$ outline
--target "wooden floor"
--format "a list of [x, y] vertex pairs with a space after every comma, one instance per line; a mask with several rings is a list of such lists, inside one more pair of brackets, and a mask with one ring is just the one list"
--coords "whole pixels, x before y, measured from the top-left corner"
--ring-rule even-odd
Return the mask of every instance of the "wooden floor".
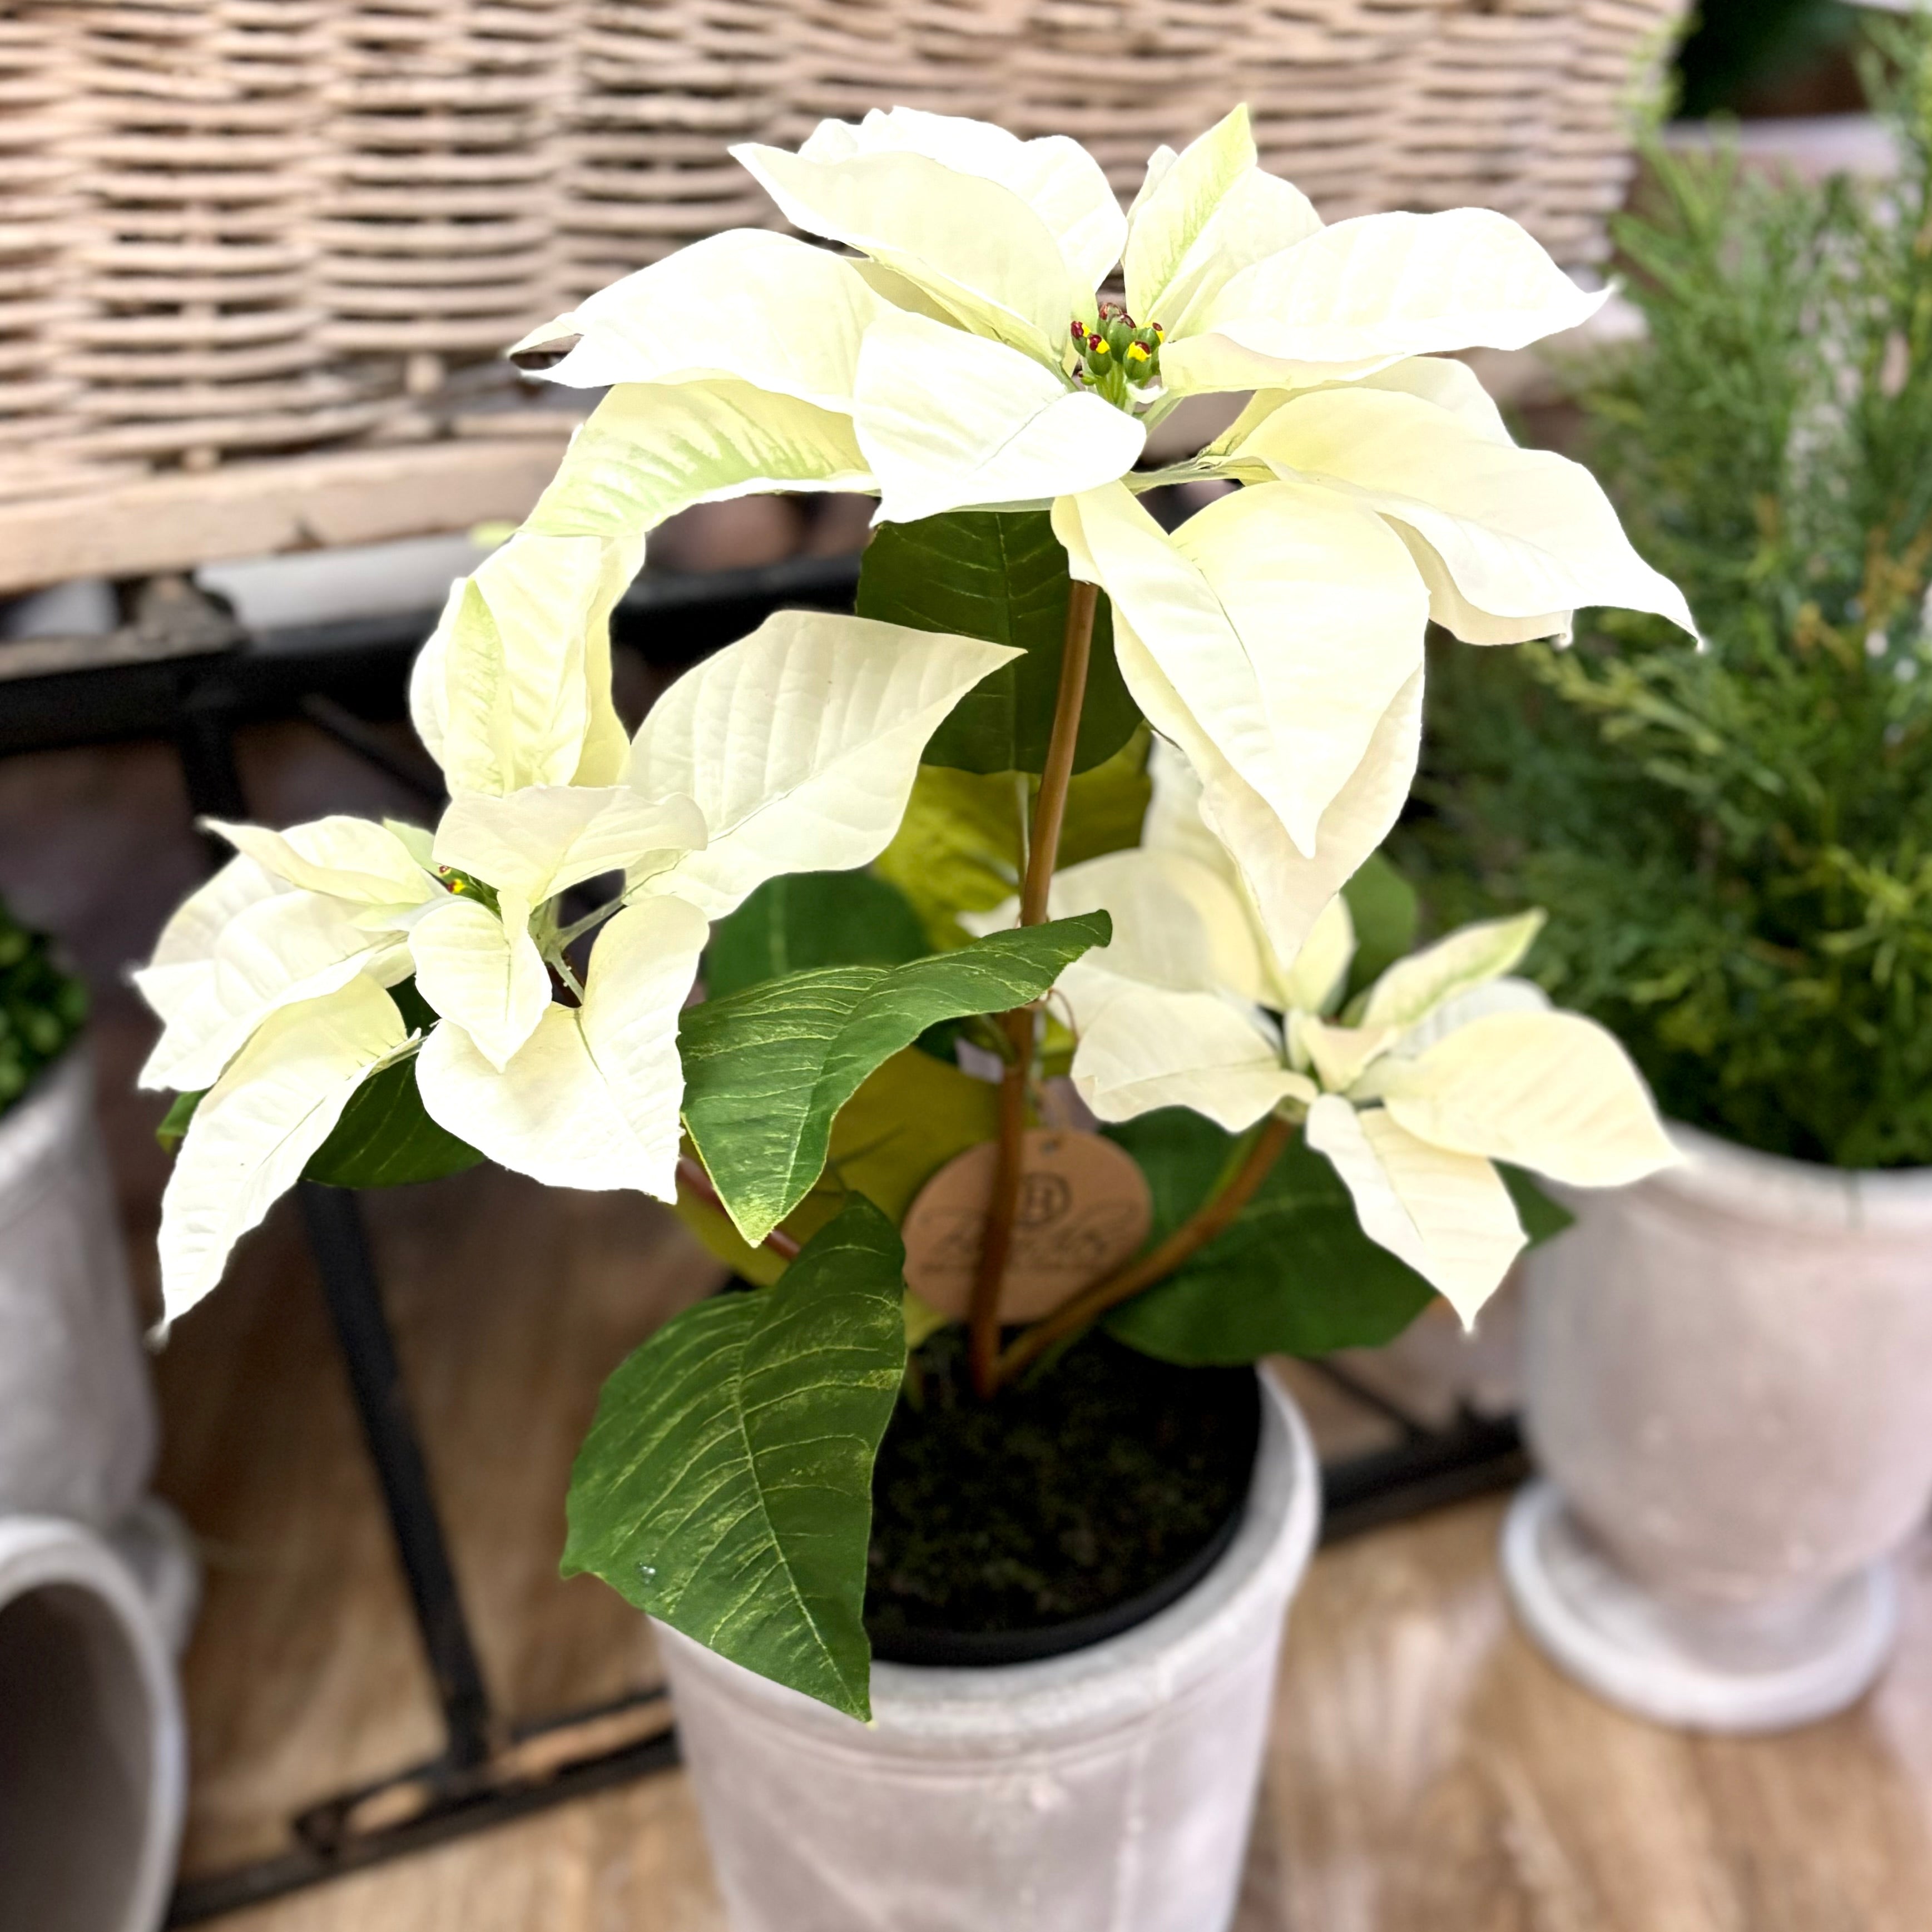
[[[1750, 1743], [1688, 1739], [1613, 1716], [1556, 1676], [1513, 1630], [1495, 1577], [1498, 1504], [1482, 1502], [1374, 1535], [1322, 1555], [1294, 1610], [1239, 1932], [1926, 1932], [1932, 1912], [1932, 1564], [1914, 1568], [1903, 1654], [1865, 1708], [1799, 1736]], [[243, 1250], [229, 1285], [182, 1326], [157, 1364], [167, 1436], [160, 1484], [202, 1539], [208, 1597], [186, 1668], [194, 1756], [188, 1867], [202, 1872], [275, 1851], [292, 1809], [430, 1752], [436, 1740], [411, 1629], [307, 1254], [286, 1210]], [[712, 1278], [674, 1221], [639, 1198], [545, 1192], [513, 1177], [482, 1172], [374, 1202], [372, 1220], [388, 1294], [494, 1689], [513, 1714], [590, 1702], [652, 1679], [643, 1624], [599, 1583], [556, 1579], [565, 1471], [602, 1378], [630, 1346]], [[145, 1291], [161, 1164], [147, 1138], [157, 1107], [128, 1090], [147, 1027], [118, 979], [199, 862], [166, 754], [136, 748], [0, 764], [0, 891], [65, 937], [96, 986], [104, 1103], [136, 1272]], [[229, 1932], [724, 1932], [686, 1781], [674, 1773], [225, 1920]], [[292, 726], [253, 734], [247, 776], [265, 818], [398, 804], [378, 782]], [[1374, 1419], [1312, 1388], [1321, 1432], [1337, 1446], [1372, 1440]]]
[[[1491, 1562], [1499, 1506], [1482, 1503], [1324, 1553], [1292, 1616], [1270, 1764], [1236, 1932], [1920, 1932], [1932, 1922], [1927, 1792], [1932, 1788], [1932, 1600], [1919, 1577], [1906, 1649], [1887, 1683], [1863, 1710], [1797, 1736], [1748, 1742], [1686, 1739], [1612, 1715], [1555, 1676], [1510, 1628]], [[222, 1922], [232, 1932], [726, 1932], [685, 1780], [672, 1774]]]

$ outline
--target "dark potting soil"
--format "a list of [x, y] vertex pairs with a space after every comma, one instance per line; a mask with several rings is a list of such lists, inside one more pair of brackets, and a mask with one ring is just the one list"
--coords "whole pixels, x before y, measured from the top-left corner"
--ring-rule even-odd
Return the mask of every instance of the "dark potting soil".
[[970, 1390], [962, 1331], [950, 1328], [922, 1346], [876, 1461], [866, 1622], [878, 1654], [910, 1662], [995, 1663], [1052, 1652], [1054, 1626], [1082, 1642], [1112, 1633], [1107, 1612], [1129, 1612], [1118, 1628], [1162, 1606], [1162, 1587], [1196, 1565], [1204, 1569], [1228, 1538], [1246, 1493], [1258, 1440], [1260, 1402], [1252, 1370], [1180, 1367], [1154, 1360], [1097, 1332], [1089, 1334], [1041, 1372], [982, 1402]]

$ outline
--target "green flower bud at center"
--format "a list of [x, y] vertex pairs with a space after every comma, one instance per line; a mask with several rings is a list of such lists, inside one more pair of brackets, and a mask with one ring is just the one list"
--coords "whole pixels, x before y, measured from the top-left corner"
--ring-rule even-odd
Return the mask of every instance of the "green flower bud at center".
[[1160, 352], [1165, 332], [1160, 324], [1139, 325], [1117, 303], [1102, 303], [1096, 327], [1090, 329], [1076, 317], [1070, 325], [1071, 350], [1063, 366], [1070, 379], [1120, 407], [1131, 408], [1133, 394], [1158, 383]]

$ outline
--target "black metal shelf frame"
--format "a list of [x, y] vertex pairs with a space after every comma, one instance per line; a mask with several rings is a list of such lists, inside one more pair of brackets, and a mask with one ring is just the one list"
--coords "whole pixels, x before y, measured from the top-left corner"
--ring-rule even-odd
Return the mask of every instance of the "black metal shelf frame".
[[[358, 1201], [354, 1193], [302, 1184], [300, 1207], [412, 1606], [446, 1740], [436, 1757], [310, 1807], [292, 1821], [290, 1849], [268, 1860], [182, 1882], [171, 1903], [170, 1926], [196, 1923], [676, 1764], [677, 1746], [664, 1693], [648, 1688], [616, 1702], [510, 1726], [494, 1708], [474, 1644], [386, 1312]], [[399, 715], [407, 664], [435, 620], [429, 612], [251, 634], [178, 584], [160, 597], [134, 600], [140, 616], [116, 636], [0, 644], [0, 755], [132, 737], [172, 740], [196, 815], [247, 816], [233, 736], [244, 722], [297, 716], [433, 802], [442, 796], [436, 769], [371, 726], [370, 717]], [[1331, 1365], [1314, 1364], [1354, 1399], [1382, 1412], [1400, 1432], [1393, 1448], [1324, 1467], [1324, 1540], [1331, 1541], [1518, 1480], [1524, 1466], [1516, 1423], [1464, 1414], [1448, 1430], [1432, 1429]], [[614, 635], [658, 668], [679, 668], [745, 633], [778, 608], [850, 608], [857, 560], [838, 556], [698, 577], [646, 574], [619, 607]]]

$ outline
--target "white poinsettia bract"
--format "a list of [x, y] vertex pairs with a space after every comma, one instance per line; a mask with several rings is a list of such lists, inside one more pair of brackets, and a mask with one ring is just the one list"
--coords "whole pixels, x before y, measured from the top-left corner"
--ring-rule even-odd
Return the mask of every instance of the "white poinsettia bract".
[[[1136, 702], [1203, 777], [1203, 811], [1238, 863], [1276, 950], [1295, 952], [1322, 906], [1389, 830], [1412, 776], [1419, 736], [1424, 625], [1431, 617], [1470, 643], [1501, 644], [1564, 632], [1577, 607], [1616, 604], [1690, 623], [1680, 593], [1637, 557], [1588, 472], [1553, 453], [1519, 449], [1457, 350], [1519, 347], [1582, 322], [1598, 306], [1517, 224], [1489, 210], [1378, 214], [1325, 226], [1304, 195], [1260, 167], [1244, 109], [1178, 153], [1157, 151], [1131, 210], [1121, 211], [1093, 157], [1064, 136], [1024, 141], [988, 124], [898, 108], [820, 125], [796, 153], [754, 144], [734, 150], [794, 226], [850, 254], [758, 230], [716, 236], [625, 279], [526, 338], [518, 352], [555, 381], [616, 387], [591, 418], [521, 542], [590, 536], [620, 548], [684, 503], [776, 488], [872, 490], [887, 521], [962, 509], [1048, 505], [1076, 573], [1109, 594], [1118, 662]], [[1139, 470], [1148, 430], [1190, 393], [1255, 392], [1234, 427], [1195, 459], [1167, 470]], [[1230, 480], [1242, 487], [1166, 532], [1138, 500], [1150, 485], [1185, 478]], [[1118, 274], [1124, 303], [1098, 295]]]
[[[926, 741], [964, 692], [1015, 654], [982, 641], [825, 614], [783, 613], [680, 678], [634, 737], [605, 748], [608, 670], [543, 621], [542, 585], [531, 584], [528, 609], [490, 622], [487, 670], [424, 653], [412, 692], [417, 724], [449, 778], [452, 799], [434, 831], [336, 816], [281, 831], [217, 824], [238, 855], [178, 910], [136, 982], [166, 1024], [142, 1076], [143, 1085], [204, 1092], [165, 1192], [160, 1244], [166, 1318], [175, 1318], [216, 1285], [232, 1245], [300, 1176], [365, 1079], [410, 1054], [424, 1109], [446, 1130], [506, 1166], [554, 1185], [674, 1196], [682, 1082], [676, 1030], [711, 924], [771, 876], [869, 861], [896, 830]], [[410, 979], [437, 1023], [412, 1032], [388, 990]], [[596, 880], [611, 881], [597, 906], [566, 924], [563, 896]]]
[[[1581, 1016], [1555, 1010], [1534, 983], [1512, 976], [1542, 922], [1538, 913], [1467, 927], [1392, 965], [1336, 1018], [1355, 943], [1346, 901], [1331, 898], [1299, 953], [1286, 966], [1274, 952], [1235, 870], [1199, 818], [1198, 782], [1169, 754], [1156, 762], [1156, 792], [1142, 845], [1067, 868], [1054, 878], [1051, 910], [1060, 917], [1105, 905], [1114, 917], [1114, 940], [1070, 967], [1058, 987], [1078, 1036], [1071, 1073], [1081, 1096], [1102, 1120], [1120, 1121], [1162, 1106], [1186, 1106], [1236, 1133], [1276, 1111], [1303, 1120], [1308, 1144], [1330, 1160], [1352, 1196], [1364, 1232], [1428, 1280], [1470, 1323], [1526, 1240], [1496, 1161], [1583, 1187], [1624, 1186], [1677, 1160], [1636, 1070], [1608, 1031]], [[979, 922], [991, 930], [1012, 914], [1006, 907]]]

